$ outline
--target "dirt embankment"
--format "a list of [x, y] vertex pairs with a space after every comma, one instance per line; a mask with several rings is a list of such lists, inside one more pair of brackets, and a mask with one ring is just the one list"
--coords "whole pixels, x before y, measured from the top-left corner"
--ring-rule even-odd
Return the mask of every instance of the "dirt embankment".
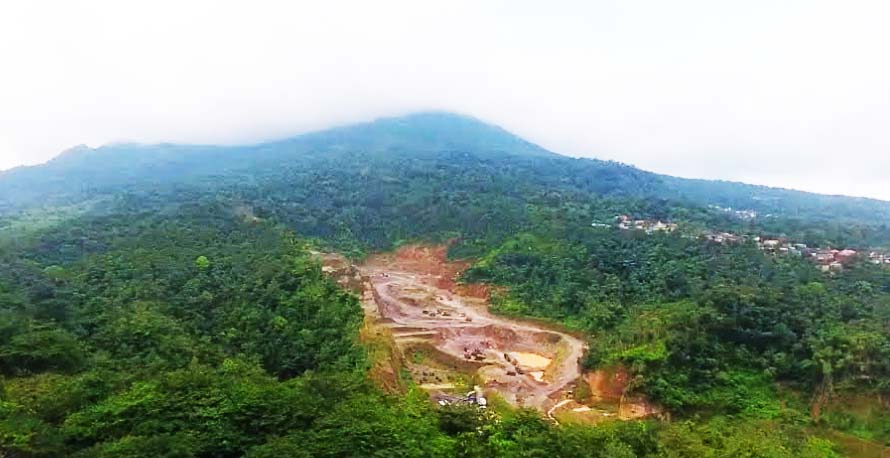
[[584, 379], [590, 389], [590, 398], [584, 401], [595, 404], [606, 404], [615, 406], [617, 410], [616, 414], [619, 419], [632, 419], [663, 414], [663, 409], [642, 396], [629, 393], [631, 376], [625, 367], [618, 366], [600, 369], [585, 374]]

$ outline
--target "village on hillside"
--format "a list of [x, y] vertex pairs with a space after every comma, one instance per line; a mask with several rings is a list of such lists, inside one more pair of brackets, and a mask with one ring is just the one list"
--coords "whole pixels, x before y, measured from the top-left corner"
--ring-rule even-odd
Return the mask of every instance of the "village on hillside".
[[[726, 232], [707, 231], [700, 235], [708, 241], [720, 244], [743, 243], [752, 240], [762, 251], [778, 256], [799, 256], [810, 260], [819, 265], [822, 272], [840, 272], [847, 266], [865, 258], [870, 264], [890, 268], [890, 253], [881, 250], [867, 249], [810, 247], [803, 243], [796, 242], [785, 238], [772, 238], [757, 236], [751, 236]], [[677, 223], [666, 222], [659, 220], [635, 219], [627, 215], [620, 215], [615, 217], [613, 224], [593, 222], [590, 226], [597, 227], [616, 227], [621, 230], [629, 230], [642, 231], [649, 234], [661, 232], [668, 233], [676, 231], [679, 227]], [[745, 211], [741, 217], [752, 218], [757, 214], [750, 214]]]
[[[756, 219], [759, 215], [757, 211], [749, 209], [738, 210], [731, 207], [723, 207], [716, 205], [709, 205], [708, 208], [720, 211], [729, 214], [738, 218], [747, 220]], [[766, 217], [773, 216], [768, 214]]]
[[772, 254], [802, 256], [818, 264], [823, 272], [840, 272], [847, 266], [861, 259], [865, 256], [871, 264], [890, 267], [890, 257], [887, 253], [876, 251], [863, 251], [847, 248], [840, 249], [832, 248], [814, 248], [802, 243], [794, 243], [784, 239], [764, 239], [755, 236], [753, 240], [763, 250]]
[[616, 217], [616, 221], [618, 222], [618, 228], [624, 230], [641, 230], [647, 233], [662, 232], [672, 232], [678, 229], [678, 225], [675, 223], [666, 223], [659, 220], [635, 220], [627, 215], [621, 215]]

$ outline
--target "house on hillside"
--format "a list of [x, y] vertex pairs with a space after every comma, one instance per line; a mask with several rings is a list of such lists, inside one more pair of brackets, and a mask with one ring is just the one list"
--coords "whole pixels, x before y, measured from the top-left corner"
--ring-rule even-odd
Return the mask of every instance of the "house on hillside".
[[711, 232], [705, 234], [705, 238], [709, 241], [716, 243], [722, 244], [729, 243], [738, 243], [744, 241], [744, 237], [740, 235], [735, 234], [726, 232]]
[[851, 262], [857, 258], [858, 252], [854, 250], [850, 249], [845, 249], [840, 251], [835, 254], [835, 260], [842, 264], [847, 264]]
[[656, 232], [672, 232], [678, 229], [678, 225], [675, 223], [666, 223], [659, 220], [651, 220], [639, 219], [635, 220], [626, 215], [620, 215], [616, 217], [616, 219], [619, 228], [623, 230], [631, 230], [629, 229], [644, 231], [649, 234]]
[[873, 251], [869, 253], [868, 258], [871, 263], [875, 265], [890, 265], [890, 255], [882, 252]]
[[835, 254], [830, 251], [832, 250], [823, 250], [815, 250], [811, 255], [814, 261], [820, 264], [825, 265], [829, 264], [835, 260]]

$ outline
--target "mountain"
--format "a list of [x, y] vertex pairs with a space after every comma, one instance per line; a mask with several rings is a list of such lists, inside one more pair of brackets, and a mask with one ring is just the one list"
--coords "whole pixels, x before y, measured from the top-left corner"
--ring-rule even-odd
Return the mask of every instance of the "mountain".
[[[672, 178], [618, 163], [559, 156], [476, 119], [445, 113], [425, 113], [323, 131], [256, 145], [230, 146], [114, 144], [98, 148], [74, 147], [43, 166], [18, 168], [0, 177], [0, 455], [28, 457], [85, 456], [278, 457], [282, 456], [553, 457], [775, 456], [788, 457], [885, 456], [890, 439], [890, 263], [879, 245], [890, 246], [886, 202], [818, 195], [732, 183]], [[776, 249], [706, 230], [781, 237], [813, 247], [876, 247], [869, 257], [785, 248]], [[619, 214], [649, 221], [651, 230], [628, 230], [612, 223]], [[482, 410], [464, 396], [476, 384], [491, 403]], [[360, 297], [373, 298], [380, 314], [363, 315]], [[586, 343], [561, 344], [553, 324]], [[729, 206], [775, 216], [740, 217]], [[549, 363], [521, 363], [520, 355], [536, 355]], [[509, 408], [511, 403], [542, 408], [539, 412]], [[489, 291], [491, 317], [480, 306]], [[536, 320], [510, 327], [513, 317]]]
[[109, 194], [142, 185], [168, 185], [202, 177], [249, 173], [263, 167], [286, 167], [309, 160], [335, 157], [345, 154], [364, 154], [397, 156], [404, 155], [427, 156], [451, 152], [467, 152], [482, 157], [508, 157], [512, 156], [545, 157], [556, 155], [499, 128], [466, 116], [437, 112], [428, 112], [329, 129], [282, 140], [252, 145], [226, 146], [159, 144], [150, 145], [130, 143], [112, 144], [93, 149], [85, 146], [72, 147], [44, 165], [23, 167], [0, 173], [0, 213], [42, 204], [72, 203], [89, 196]]
[[718, 180], [688, 179], [666, 176], [660, 176], [665, 186], [684, 198], [697, 203], [739, 209], [750, 209], [766, 214], [820, 221], [848, 222], [873, 225], [886, 225], [890, 219], [890, 202], [868, 198], [818, 194], [794, 190]]
[[660, 198], [700, 206], [715, 205], [813, 221], [841, 221], [878, 226], [890, 219], [890, 203], [871, 199], [830, 196], [730, 182], [685, 179], [655, 174], [618, 163], [560, 156], [504, 130], [471, 117], [443, 112], [426, 112], [314, 132], [282, 140], [251, 145], [226, 146], [161, 144], [149, 145], [125, 143], [108, 145], [93, 149], [82, 146], [70, 149], [44, 165], [18, 168], [0, 174], [0, 215], [36, 206], [74, 204], [86, 200], [106, 198], [123, 192], [160, 191], [174, 187], [204, 186], [208, 189], [275, 186], [311, 169], [322, 171], [331, 166], [342, 172], [385, 174], [406, 167], [440, 166], [442, 161], [473, 167], [484, 166], [496, 174], [509, 173], [525, 185], [554, 191], [647, 199]]

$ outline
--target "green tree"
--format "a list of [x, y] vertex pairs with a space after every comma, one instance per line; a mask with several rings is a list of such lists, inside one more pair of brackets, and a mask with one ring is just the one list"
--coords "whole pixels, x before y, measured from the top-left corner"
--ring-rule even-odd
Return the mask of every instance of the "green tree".
[[206, 256], [203, 255], [199, 256], [195, 259], [195, 264], [197, 268], [201, 270], [205, 270], [209, 268], [211, 264], [209, 260]]

